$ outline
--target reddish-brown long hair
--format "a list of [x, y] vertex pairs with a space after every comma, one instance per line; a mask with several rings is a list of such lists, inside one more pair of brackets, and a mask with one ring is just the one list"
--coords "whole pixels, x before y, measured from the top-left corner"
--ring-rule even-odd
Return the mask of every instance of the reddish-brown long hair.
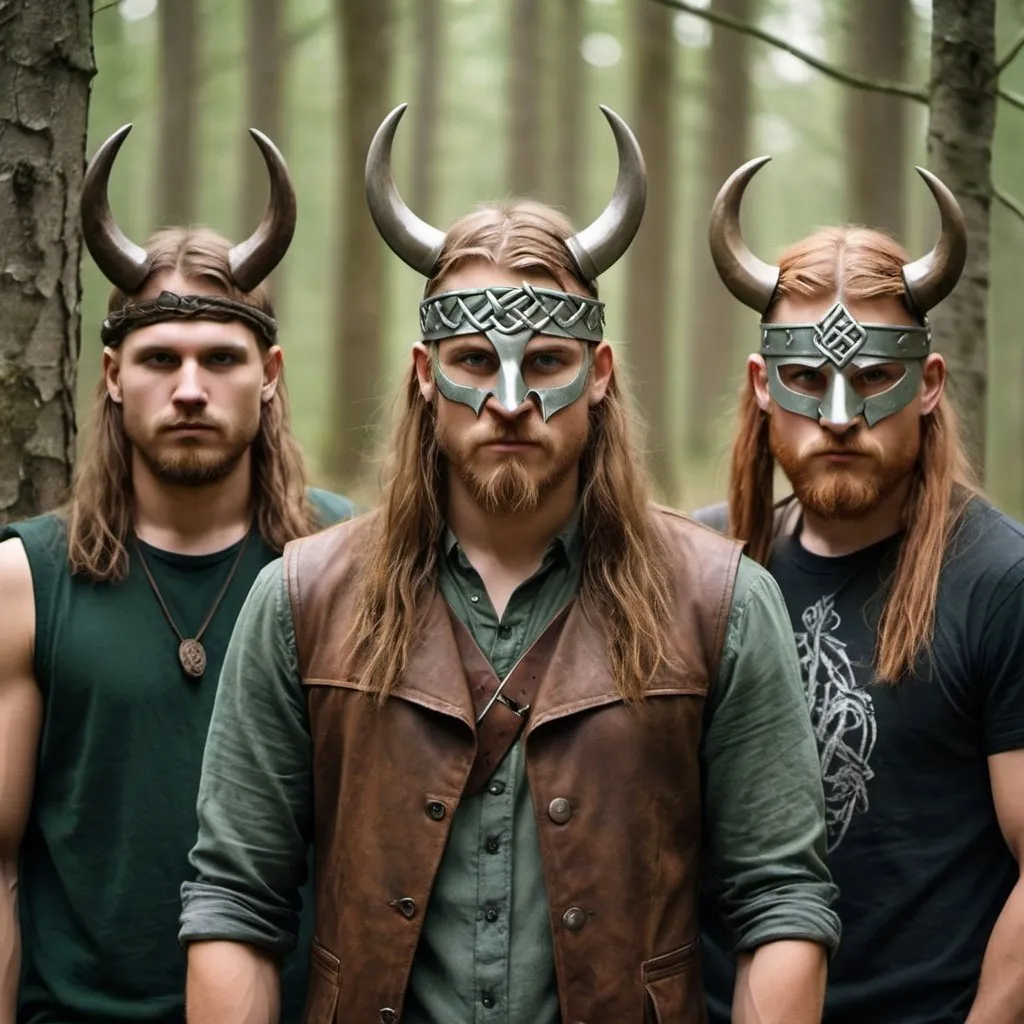
[[[68, 505], [62, 510], [67, 520], [69, 561], [72, 572], [86, 575], [97, 581], [116, 581], [124, 578], [128, 569], [126, 542], [132, 523], [131, 446], [124, 432], [121, 407], [111, 400], [102, 377], [96, 388], [88, 432], [89, 439], [78, 462]], [[318, 526], [306, 496], [306, 476], [301, 451], [289, 427], [288, 395], [282, 378], [272, 399], [262, 406], [260, 424], [252, 449], [254, 517], [259, 533], [270, 546], [279, 551], [290, 540], [310, 533]], [[231, 280], [228, 263], [229, 241], [206, 228], [167, 228], [153, 235], [144, 245], [152, 260], [151, 270], [138, 289], [141, 295], [155, 275], [176, 270], [182, 277], [214, 286], [228, 298], [248, 303], [271, 316], [275, 314], [266, 289], [260, 286], [250, 293], [241, 293]], [[114, 289], [107, 304], [110, 312], [121, 309], [134, 297]]]
[[[662, 630], [670, 620], [664, 560], [650, 515], [650, 489], [632, 433], [623, 386], [613, 377], [604, 400], [590, 409], [590, 438], [581, 463], [582, 488], [580, 522], [583, 534], [584, 558], [580, 598], [586, 611], [601, 623], [608, 642], [614, 680], [625, 699], [641, 699], [656, 670], [669, 658]], [[436, 441], [434, 407], [422, 398], [414, 370], [405, 384], [404, 401], [385, 464], [383, 491], [363, 572], [353, 639], [365, 686], [383, 699], [398, 683], [435, 593], [438, 549], [444, 529], [445, 463]], [[485, 260], [507, 270], [542, 272], [565, 284], [571, 280], [594, 292], [580, 277], [562, 240], [573, 233], [567, 221], [546, 207], [529, 201], [485, 207], [457, 222], [448, 233], [436, 273], [427, 286], [427, 294], [438, 291], [446, 275], [470, 260]]]
[[[875, 652], [876, 680], [894, 684], [910, 670], [919, 656], [929, 648], [933, 634], [939, 574], [951, 538], [968, 502], [979, 491], [962, 445], [956, 413], [944, 394], [933, 412], [922, 418], [921, 448], [903, 513], [904, 535], [886, 603], [881, 616]], [[777, 298], [786, 295], [829, 298], [839, 295], [847, 301], [905, 295], [901, 270], [910, 257], [888, 235], [863, 227], [824, 228], [782, 253]], [[765, 565], [774, 538], [773, 457], [769, 447], [769, 417], [759, 408], [748, 376], [741, 391], [738, 429], [733, 443], [729, 511], [729, 534], [746, 542], [748, 555]]]

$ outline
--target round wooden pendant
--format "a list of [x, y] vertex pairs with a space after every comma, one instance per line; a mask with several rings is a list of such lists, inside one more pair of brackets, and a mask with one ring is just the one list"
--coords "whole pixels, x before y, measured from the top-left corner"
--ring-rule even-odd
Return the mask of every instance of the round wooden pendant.
[[179, 659], [183, 669], [190, 677], [198, 679], [203, 675], [207, 662], [205, 650], [201, 643], [195, 639], [184, 639], [179, 646]]

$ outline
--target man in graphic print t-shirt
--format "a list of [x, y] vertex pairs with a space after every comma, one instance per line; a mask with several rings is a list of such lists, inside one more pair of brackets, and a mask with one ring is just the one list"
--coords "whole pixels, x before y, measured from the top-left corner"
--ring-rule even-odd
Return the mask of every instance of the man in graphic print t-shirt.
[[[827, 806], [829, 863], [839, 889], [843, 942], [830, 963], [825, 1024], [988, 1024], [1024, 1020], [1024, 890], [1020, 869], [1024, 832], [1024, 530], [975, 493], [944, 389], [945, 364], [931, 349], [925, 313], [952, 289], [963, 266], [965, 234], [958, 204], [935, 178], [926, 178], [941, 209], [944, 237], [933, 253], [914, 263], [885, 235], [859, 227], [821, 230], [789, 249], [775, 268], [756, 259], [738, 238], [738, 198], [761, 161], [754, 161], [726, 182], [713, 212], [711, 243], [723, 279], [736, 296], [762, 313], [760, 354], [750, 356], [735, 445], [729, 505], [697, 514], [749, 543], [748, 552], [771, 569], [788, 604], [818, 746]], [[704, 917], [707, 988], [711, 1021], [729, 1020], [731, 937], [707, 900]], [[776, 461], [787, 475], [795, 497], [772, 507], [772, 475]]]

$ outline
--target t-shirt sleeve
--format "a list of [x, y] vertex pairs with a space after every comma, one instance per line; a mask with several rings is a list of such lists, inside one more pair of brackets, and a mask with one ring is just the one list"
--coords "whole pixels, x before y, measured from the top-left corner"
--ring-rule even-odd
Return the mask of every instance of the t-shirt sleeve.
[[198, 878], [182, 885], [181, 943], [217, 939], [250, 943], [282, 956], [293, 949], [297, 940], [301, 886], [305, 880], [312, 825], [311, 788], [311, 741], [307, 712], [297, 666], [293, 621], [281, 559], [267, 565], [256, 580], [239, 615], [225, 658], [205, 748], [197, 805], [199, 833], [189, 858]]
[[983, 728], [985, 751], [988, 756], [1024, 748], [1024, 560], [1007, 572], [992, 592], [982, 632], [979, 656], [982, 677], [985, 682], [983, 716]]
[[839, 941], [840, 923], [832, 907], [838, 893], [825, 864], [826, 833], [824, 801], [818, 755], [801, 682], [795, 642], [782, 596], [770, 574], [746, 558], [741, 561], [718, 679], [712, 693], [703, 746], [709, 877], [705, 880], [714, 895], [737, 952], [748, 951], [769, 942], [790, 939], [812, 940], [834, 950]]

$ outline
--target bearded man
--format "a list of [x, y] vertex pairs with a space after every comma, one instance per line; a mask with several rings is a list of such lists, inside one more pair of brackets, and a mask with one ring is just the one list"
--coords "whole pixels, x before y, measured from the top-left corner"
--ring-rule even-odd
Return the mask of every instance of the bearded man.
[[[828, 819], [829, 864], [839, 888], [843, 943], [830, 965], [824, 1020], [829, 1024], [1007, 1024], [1024, 1019], [1024, 885], [1021, 881], [1024, 824], [1024, 531], [977, 494], [945, 391], [946, 365], [933, 351], [926, 314], [953, 289], [965, 263], [967, 230], [956, 199], [936, 177], [920, 171], [938, 203], [943, 233], [934, 251], [915, 262], [887, 235], [860, 227], [822, 229], [787, 249], [775, 267], [760, 261], [744, 244], [738, 227], [741, 195], [764, 158], [745, 164], [723, 185], [711, 217], [712, 252], [722, 278], [735, 295], [762, 315], [759, 352], [749, 358], [733, 454], [729, 505], [697, 514], [720, 524], [776, 576], [789, 608], [820, 756]], [[704, 917], [707, 984], [712, 1021], [729, 1020], [732, 930], [708, 899]], [[793, 496], [774, 506], [771, 485], [776, 462], [791, 483]]]
[[743, 935], [744, 962], [737, 990], [737, 1022], [818, 1021], [826, 955], [837, 939], [831, 884], [822, 861], [823, 811], [813, 740], [802, 704], [793, 642], [774, 583], [728, 540], [650, 503], [594, 280], [624, 253], [639, 224], [646, 188], [641, 154], [628, 127], [609, 111], [621, 166], [613, 200], [601, 219], [575, 235], [564, 218], [537, 203], [515, 202], [471, 212], [445, 234], [414, 217], [395, 192], [389, 157], [401, 106], [382, 123], [367, 159], [368, 196], [378, 227], [395, 252], [429, 279], [381, 509], [315, 541], [293, 543], [254, 587], [229, 649], [204, 762], [194, 863], [200, 879], [184, 886], [182, 940], [188, 944], [188, 1011], [191, 1024], [262, 1024], [276, 1019], [277, 957], [294, 945], [294, 906], [310, 836], [316, 851], [316, 930], [306, 1021], [550, 1024], [561, 1020], [695, 1022], [703, 1019], [695, 900], [702, 856], [721, 887], [724, 914]]
[[[273, 186], [267, 213], [255, 236], [235, 247], [206, 228], [167, 228], [137, 247], [116, 229], [107, 200], [107, 180], [129, 125], [104, 142], [87, 169], [80, 203], [85, 241], [114, 288], [101, 334], [105, 349], [92, 429], [65, 510], [12, 525], [0, 533], [0, 600], [4, 621], [0, 639], [0, 1022], [178, 1022], [183, 1019], [185, 967], [177, 941], [178, 891], [195, 835], [195, 804], [202, 753], [221, 664], [236, 615], [256, 575], [288, 542], [351, 513], [346, 499], [306, 490], [299, 447], [290, 432], [276, 320], [263, 281], [286, 252], [295, 226], [295, 198], [283, 159], [271, 142], [255, 131]], [[286, 973], [285, 1019], [297, 1021], [305, 995], [305, 964], [297, 958]]]

